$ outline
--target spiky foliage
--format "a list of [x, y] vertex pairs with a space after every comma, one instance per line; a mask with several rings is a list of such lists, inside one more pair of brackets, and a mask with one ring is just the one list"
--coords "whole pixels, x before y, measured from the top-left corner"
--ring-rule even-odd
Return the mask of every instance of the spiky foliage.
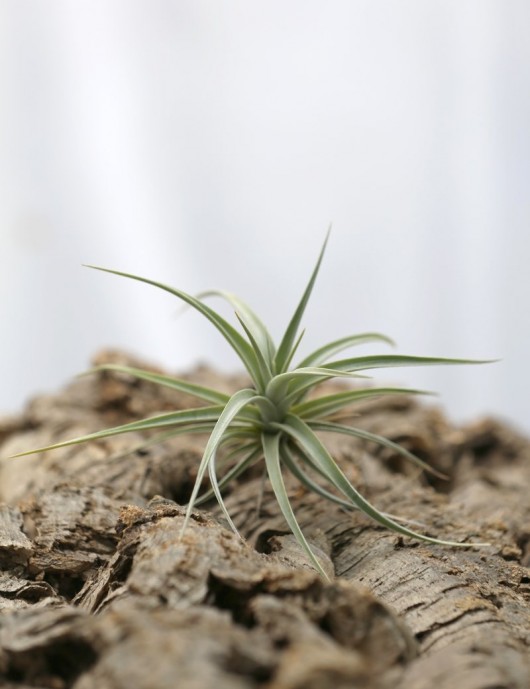
[[[464, 544], [441, 540], [415, 532], [404, 521], [380, 511], [366, 500], [350, 482], [317, 435], [319, 431], [350, 435], [389, 448], [424, 469], [433, 470], [404, 448], [383, 437], [340, 422], [341, 412], [349, 411], [357, 401], [371, 397], [401, 394], [423, 394], [417, 390], [389, 387], [362, 387], [308, 399], [309, 393], [320, 384], [334, 378], [366, 378], [359, 372], [386, 367], [426, 365], [482, 363], [468, 360], [395, 355], [378, 355], [336, 358], [340, 353], [357, 345], [371, 342], [393, 344], [389, 338], [378, 333], [366, 333], [347, 336], [324, 345], [304, 358], [295, 367], [291, 365], [301, 339], [300, 325], [318, 273], [329, 236], [329, 231], [310, 279], [278, 347], [260, 319], [239, 297], [224, 291], [213, 291], [195, 297], [156, 281], [123, 272], [90, 266], [97, 269], [152, 285], [172, 294], [198, 311], [215, 326], [235, 351], [251, 378], [252, 386], [229, 396], [221, 392], [173, 377], [116, 365], [103, 365], [97, 369], [124, 373], [195, 396], [207, 405], [160, 415], [94, 433], [32, 451], [39, 452], [125, 433], [163, 429], [163, 433], [153, 440], [160, 441], [184, 433], [210, 433], [189, 501], [182, 530], [186, 530], [193, 508], [215, 496], [232, 530], [237, 531], [223, 500], [222, 490], [252, 465], [264, 461], [270, 484], [286, 521], [301, 546], [322, 576], [326, 575], [306, 540], [297, 521], [285, 486], [282, 468], [286, 469], [309, 490], [344, 507], [359, 509], [380, 524], [400, 534], [431, 543], [455, 546]], [[225, 299], [233, 308], [242, 330], [235, 328], [204, 302], [205, 297], [214, 295]], [[227, 449], [227, 471], [218, 480], [216, 460], [221, 447]], [[199, 497], [199, 492], [207, 473], [211, 488]], [[323, 481], [336, 491], [332, 493], [322, 486]]]

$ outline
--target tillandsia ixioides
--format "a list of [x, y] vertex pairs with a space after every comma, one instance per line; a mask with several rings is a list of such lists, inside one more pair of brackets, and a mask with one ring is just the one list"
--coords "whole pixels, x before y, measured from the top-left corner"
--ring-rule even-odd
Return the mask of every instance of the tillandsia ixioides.
[[[472, 360], [393, 355], [377, 355], [337, 358], [340, 353], [357, 345], [371, 342], [393, 344], [389, 338], [379, 333], [366, 333], [347, 336], [324, 345], [303, 358], [293, 367], [292, 362], [303, 334], [300, 325], [318, 273], [329, 236], [328, 232], [315, 267], [300, 301], [277, 347], [260, 318], [238, 297], [226, 291], [207, 292], [196, 297], [156, 281], [123, 272], [90, 266], [97, 269], [152, 285], [172, 294], [198, 311], [212, 323], [236, 352], [250, 377], [252, 386], [230, 395], [176, 378], [138, 369], [108, 364], [94, 369], [120, 372], [192, 395], [208, 404], [195, 408], [162, 414], [23, 453], [18, 456], [100, 439], [119, 434], [157, 429], [164, 432], [152, 441], [187, 433], [209, 433], [208, 439], [189, 501], [182, 529], [185, 530], [194, 507], [212, 498], [216, 498], [231, 528], [238, 533], [223, 500], [222, 490], [252, 465], [264, 461], [270, 484], [286, 521], [296, 539], [321, 575], [327, 577], [298, 525], [284, 482], [283, 467], [307, 488], [322, 497], [347, 508], [359, 509], [380, 524], [400, 534], [431, 543], [453, 546], [485, 545], [450, 542], [418, 533], [407, 526], [405, 521], [379, 511], [356, 490], [319, 438], [318, 432], [328, 432], [352, 436], [389, 448], [427, 471], [435, 471], [403, 447], [383, 437], [340, 422], [341, 412], [349, 411], [357, 401], [372, 397], [401, 394], [424, 394], [420, 391], [395, 387], [362, 387], [309, 398], [309, 393], [320, 384], [335, 378], [365, 379], [361, 372], [385, 367], [485, 363]], [[204, 302], [206, 296], [219, 296], [233, 307], [242, 330], [237, 329]], [[216, 460], [220, 448], [226, 451], [226, 472], [218, 478]], [[210, 480], [210, 489], [198, 496], [207, 472]], [[331, 487], [334, 493], [323, 487], [323, 483]]]

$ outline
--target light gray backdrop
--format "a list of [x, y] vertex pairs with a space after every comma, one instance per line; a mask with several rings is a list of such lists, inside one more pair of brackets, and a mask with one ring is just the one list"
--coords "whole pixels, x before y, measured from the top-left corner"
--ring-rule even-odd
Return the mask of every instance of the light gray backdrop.
[[435, 389], [453, 418], [467, 420], [490, 411], [530, 430], [527, 396], [530, 380], [526, 356], [530, 334], [528, 252], [530, 153], [530, 4], [524, 0], [279, 1], [219, 0], [0, 0], [0, 355], [0, 410], [15, 411], [32, 393], [55, 389], [88, 365], [90, 356], [101, 346], [122, 347], [179, 371], [201, 360], [229, 370], [236, 363], [218, 335], [193, 312], [177, 317], [178, 304], [156, 290], [82, 268], [80, 263], [94, 263], [155, 277], [192, 292], [211, 287], [228, 288], [245, 297], [278, 336], [305, 284], [330, 221], [334, 227], [322, 272], [306, 317], [306, 348], [354, 331], [381, 330], [397, 339], [400, 353], [503, 358], [488, 368], [382, 371], [380, 379]]

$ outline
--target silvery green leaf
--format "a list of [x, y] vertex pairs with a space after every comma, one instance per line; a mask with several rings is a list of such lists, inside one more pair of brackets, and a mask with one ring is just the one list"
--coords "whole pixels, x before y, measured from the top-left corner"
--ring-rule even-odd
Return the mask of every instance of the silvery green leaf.
[[87, 267], [142, 282], [156, 287], [174, 295], [194, 308], [207, 318], [219, 331], [236, 352], [247, 369], [252, 378], [256, 383], [260, 383], [258, 370], [255, 354], [252, 348], [237, 330], [211, 308], [204, 304], [199, 300], [183, 291], [153, 280], [132, 274], [120, 271], [108, 269], [92, 265], [88, 265]]
[[227, 394], [177, 378], [167, 375], [152, 372], [141, 369], [113, 364], [104, 364], [86, 371], [82, 376], [103, 371], [110, 371], [125, 374], [186, 393], [213, 404], [226, 404], [229, 398]]
[[56, 443], [43, 447], [15, 454], [13, 458], [43, 452], [68, 446], [101, 439], [131, 432], [137, 432], [170, 427], [173, 426], [192, 427], [196, 424], [200, 424], [204, 422], [216, 422], [223, 408], [218, 406], [213, 406], [167, 413], [142, 420], [129, 423]]
[[243, 409], [260, 398], [253, 389], [242, 389], [234, 394], [230, 399], [222, 411], [212, 432], [207, 443], [203, 456], [199, 465], [197, 476], [187, 508], [181, 534], [185, 531], [188, 523], [206, 471], [211, 460], [222, 441], [225, 433], [239, 413]]
[[291, 412], [305, 419], [314, 419], [323, 416], [329, 416], [347, 407], [356, 402], [367, 398], [392, 395], [429, 395], [429, 392], [413, 389], [386, 387], [380, 388], [375, 387], [371, 388], [355, 389], [321, 397], [293, 406]]
[[375, 443], [386, 448], [390, 449], [410, 461], [423, 470], [439, 478], [446, 480], [448, 477], [435, 469], [402, 446], [382, 436], [354, 427], [347, 425], [321, 421], [307, 421], [308, 425], [314, 430], [348, 435]]
[[489, 544], [477, 543], [468, 544], [437, 539], [421, 534], [395, 522], [374, 507], [355, 489], [310, 427], [297, 417], [293, 415], [287, 415], [286, 422], [282, 424], [274, 424], [274, 427], [292, 437], [303, 449], [305, 453], [310, 455], [319, 466], [332, 484], [366, 514], [382, 525], [400, 534], [431, 543], [440, 545], [459, 546], [484, 546]]
[[[248, 451], [248, 447], [245, 452], [244, 450], [242, 459], [227, 471], [219, 481], [218, 484], [219, 489], [222, 489], [226, 486], [233, 480], [237, 479], [240, 475], [256, 461], [262, 453], [262, 449], [261, 446]], [[215, 496], [213, 489], [211, 489], [197, 498], [194, 505], [198, 506], [207, 502]]]
[[351, 347], [371, 342], [379, 342], [395, 346], [394, 340], [382, 334], [370, 332], [347, 336], [331, 342], [319, 348], [305, 358], [298, 364], [297, 368], [301, 368], [311, 366], [318, 366], [324, 363], [328, 358], [337, 354], [342, 351]]
[[494, 360], [478, 360], [447, 358], [398, 355], [372, 355], [361, 357], [349, 358], [326, 363], [326, 368], [338, 371], [347, 371], [351, 372], [356, 371], [394, 367], [424, 366], [439, 365], [463, 365], [492, 363]]
[[330, 228], [327, 234], [316, 264], [302, 297], [288, 326], [276, 353], [274, 370], [280, 374], [285, 371], [287, 364], [291, 357], [291, 351], [296, 340], [299, 327], [314, 285], [323, 257], [329, 237]]
[[223, 290], [208, 290], [197, 295], [198, 300], [212, 296], [219, 296], [231, 304], [248, 332], [251, 333], [253, 339], [262, 355], [271, 368], [276, 350], [274, 343], [266, 327], [254, 311], [242, 300], [237, 296], [230, 292]]
[[299, 544], [305, 552], [321, 576], [328, 580], [329, 578], [311, 549], [297, 521], [288, 497], [283, 478], [280, 465], [279, 434], [274, 434], [264, 433], [262, 436], [262, 441], [265, 460], [268, 475], [270, 483], [283, 515], [288, 525]]

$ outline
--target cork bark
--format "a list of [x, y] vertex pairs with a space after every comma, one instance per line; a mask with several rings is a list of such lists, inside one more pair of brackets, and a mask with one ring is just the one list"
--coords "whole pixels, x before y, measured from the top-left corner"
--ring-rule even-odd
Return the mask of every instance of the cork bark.
[[[386, 531], [359, 513], [346, 511], [288, 482], [295, 513], [332, 582], [321, 580], [289, 532], [259, 467], [230, 488], [226, 503], [245, 541], [228, 531], [214, 503], [196, 511], [183, 539], [179, 539], [184, 510], [206, 439], [199, 436], [181, 437], [161, 446], [141, 447], [144, 437], [129, 435], [18, 459], [2, 459], [0, 473], [0, 686], [9, 688], [92, 689], [251, 689], [373, 689], [528, 689], [530, 682], [530, 442], [503, 423], [485, 418], [465, 427], [456, 427], [438, 410], [405, 398], [371, 402], [358, 407], [355, 423], [403, 444], [450, 478], [430, 479], [385, 450], [348, 437], [323, 437], [352, 482], [379, 508], [412, 521], [427, 534], [457, 540], [490, 542], [489, 548], [451, 548], [414, 542]], [[60, 393], [34, 398], [20, 415], [0, 420], [0, 457], [155, 413], [196, 405], [196, 400], [122, 375], [101, 374], [76, 380]], [[199, 368], [189, 378], [230, 392], [242, 381]], [[119, 352], [102, 352], [96, 360], [138, 364]]]

